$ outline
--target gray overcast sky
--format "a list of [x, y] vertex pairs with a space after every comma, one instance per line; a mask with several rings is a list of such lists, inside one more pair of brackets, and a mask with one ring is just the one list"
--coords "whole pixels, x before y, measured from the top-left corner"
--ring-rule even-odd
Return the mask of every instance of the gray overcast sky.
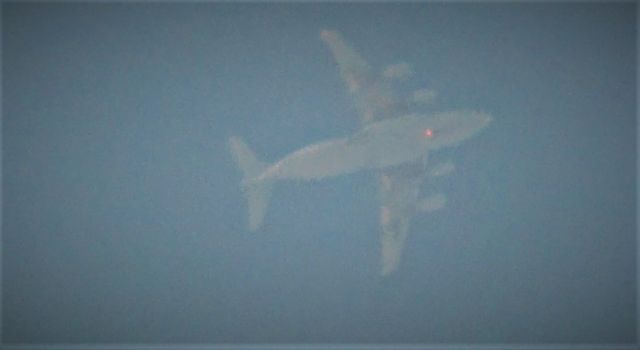
[[[263, 343], [318, 342], [429, 343], [468, 342], [521, 343], [626, 343], [635, 342], [636, 84], [636, 3], [340, 4], [2, 3], [3, 103], [3, 334], [5, 343], [100, 342]], [[438, 91], [434, 110], [461, 108], [485, 111], [495, 117], [489, 129], [463, 145], [434, 156], [456, 163], [456, 173], [427, 185], [425, 193], [445, 192], [449, 201], [443, 210], [415, 218], [400, 269], [388, 279], [379, 276], [377, 187], [374, 174], [364, 173], [311, 183], [278, 184], [261, 232], [247, 232], [246, 207], [239, 187], [240, 175], [225, 145], [230, 134], [242, 137], [263, 159], [271, 161], [311, 142], [356, 131], [359, 122], [328, 49], [319, 38], [321, 28], [336, 29], [377, 68], [403, 60], [414, 65], [415, 75], [398, 87], [405, 93], [424, 87]]]

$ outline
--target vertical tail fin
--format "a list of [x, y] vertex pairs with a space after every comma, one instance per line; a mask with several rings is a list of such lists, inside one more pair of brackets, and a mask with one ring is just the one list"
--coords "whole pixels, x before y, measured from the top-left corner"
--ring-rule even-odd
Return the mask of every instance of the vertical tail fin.
[[257, 159], [249, 147], [238, 137], [230, 137], [229, 144], [231, 152], [235, 159], [243, 174], [242, 189], [248, 201], [249, 213], [249, 230], [254, 231], [260, 227], [263, 220], [271, 193], [273, 181], [269, 180], [261, 181], [249, 181], [259, 175], [266, 167], [267, 164]]

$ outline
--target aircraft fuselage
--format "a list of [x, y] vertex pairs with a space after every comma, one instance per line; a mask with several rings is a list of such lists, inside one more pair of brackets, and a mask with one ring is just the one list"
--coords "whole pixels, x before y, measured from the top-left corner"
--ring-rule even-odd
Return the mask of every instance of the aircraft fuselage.
[[307, 146], [284, 157], [267, 168], [250, 182], [257, 181], [290, 179], [311, 180], [351, 173], [362, 170], [386, 168], [413, 161], [427, 154], [428, 150], [454, 145], [471, 136], [486, 126], [492, 120], [487, 114], [469, 111], [454, 111], [428, 115], [414, 114], [373, 123], [349, 137], [328, 140]]

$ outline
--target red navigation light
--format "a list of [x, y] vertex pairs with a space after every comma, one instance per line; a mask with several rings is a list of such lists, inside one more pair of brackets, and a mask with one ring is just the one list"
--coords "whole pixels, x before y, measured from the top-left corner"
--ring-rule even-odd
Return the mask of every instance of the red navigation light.
[[423, 131], [423, 136], [428, 137], [429, 137], [429, 138], [433, 136], [433, 130], [429, 128], [428, 128]]

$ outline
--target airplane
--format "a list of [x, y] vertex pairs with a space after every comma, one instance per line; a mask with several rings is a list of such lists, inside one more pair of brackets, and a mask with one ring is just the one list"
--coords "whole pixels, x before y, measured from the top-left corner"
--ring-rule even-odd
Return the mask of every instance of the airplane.
[[[431, 212], [443, 208], [447, 198], [442, 194], [437, 194], [421, 199], [420, 190], [425, 180], [446, 175], [454, 170], [454, 164], [449, 161], [428, 167], [426, 156], [419, 160], [405, 163], [399, 166], [378, 170], [381, 207], [379, 213], [381, 232], [381, 275], [387, 276], [398, 268], [409, 230], [411, 218], [418, 212]], [[406, 63], [399, 63], [388, 66], [379, 73], [375, 72], [356, 50], [347, 44], [339, 32], [331, 30], [321, 30], [320, 37], [328, 46], [337, 64], [342, 78], [360, 116], [362, 126], [381, 120], [388, 120], [400, 117], [419, 106], [432, 103], [436, 96], [434, 91], [426, 89], [417, 90], [408, 98], [401, 99], [391, 85], [396, 81], [406, 78], [412, 74], [412, 68]]]
[[[321, 38], [329, 43], [350, 91], [354, 96], [363, 121], [362, 129], [349, 136], [322, 141], [299, 149], [271, 164], [260, 161], [241, 138], [233, 136], [229, 138], [230, 150], [243, 174], [241, 185], [248, 202], [249, 212], [249, 229], [255, 231], [260, 227], [266, 212], [273, 184], [277, 181], [288, 180], [304, 180], [309, 181], [366, 170], [379, 171], [382, 202], [380, 217], [382, 229], [382, 275], [386, 276], [397, 268], [408, 230], [410, 218], [416, 210], [432, 211], [444, 206], [444, 196], [438, 195], [425, 199], [419, 199], [419, 188], [426, 175], [424, 165], [429, 152], [445, 147], [457, 145], [485, 128], [493, 120], [490, 115], [474, 111], [462, 110], [422, 114], [408, 112], [407, 104], [398, 102], [384, 80], [372, 78], [368, 64], [343, 42], [337, 32], [321, 31]], [[435, 177], [452, 171], [452, 164], [445, 163], [429, 170], [428, 174]], [[392, 77], [401, 75], [403, 69], [385, 70], [385, 76]]]

